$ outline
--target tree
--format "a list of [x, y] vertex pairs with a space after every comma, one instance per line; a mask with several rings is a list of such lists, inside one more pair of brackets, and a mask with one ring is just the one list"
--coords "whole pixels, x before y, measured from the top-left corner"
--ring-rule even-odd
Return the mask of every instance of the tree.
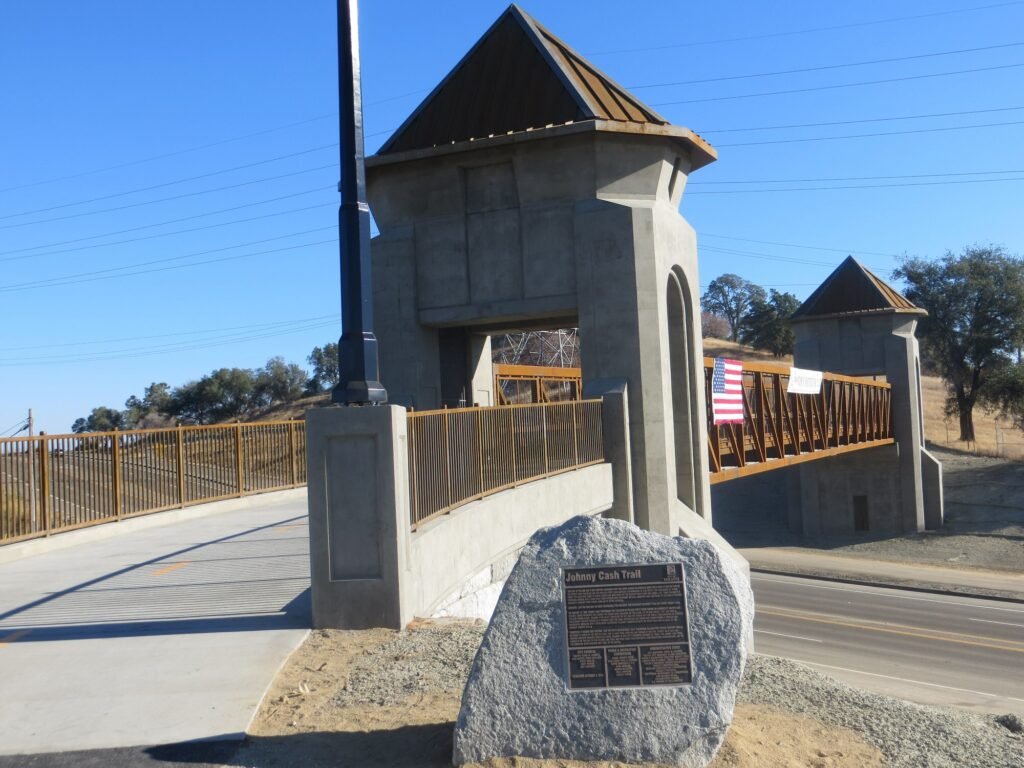
[[930, 313], [919, 322], [918, 337], [950, 389], [949, 411], [958, 414], [960, 425], [960, 440], [974, 440], [973, 408], [980, 397], [987, 397], [986, 390], [998, 400], [1000, 395], [989, 386], [1012, 362], [1011, 354], [1024, 341], [1024, 263], [1018, 258], [1008, 255], [1000, 246], [974, 247], [966, 247], [959, 255], [949, 252], [940, 260], [906, 259], [893, 274], [908, 285], [906, 297]]
[[709, 338], [726, 339], [730, 334], [731, 330], [727, 321], [723, 317], [704, 310], [701, 315], [702, 338]]
[[739, 337], [743, 319], [755, 303], [767, 299], [764, 289], [734, 274], [723, 274], [711, 282], [701, 299], [701, 304], [704, 311], [713, 313], [724, 317], [728, 323], [730, 331], [729, 340], [736, 341]]
[[165, 421], [171, 409], [172, 397], [171, 390], [168, 384], [163, 382], [154, 382], [145, 388], [143, 397], [130, 396], [125, 403], [125, 422], [131, 428], [142, 428], [161, 421]]
[[122, 429], [126, 427], [125, 415], [120, 411], [103, 406], [93, 408], [88, 417], [76, 419], [72, 426], [72, 431], [77, 434], [89, 432], [108, 432], [117, 429]]
[[307, 359], [309, 365], [313, 367], [313, 372], [307, 384], [307, 391], [314, 393], [333, 388], [339, 381], [339, 368], [338, 347], [337, 343], [329, 343], [321, 347], [315, 347]]
[[743, 342], [756, 348], [770, 351], [776, 358], [792, 353], [795, 341], [795, 337], [790, 324], [790, 318], [801, 304], [795, 295], [787, 292], [781, 293], [772, 289], [768, 298], [756, 298], [741, 324], [741, 338]]
[[295, 363], [287, 364], [282, 357], [274, 357], [269, 360], [264, 368], [257, 374], [255, 393], [259, 399], [267, 404], [282, 402], [287, 403], [295, 401], [302, 396], [304, 388], [307, 382], [307, 372]]
[[250, 412], [258, 404], [257, 395], [256, 376], [252, 370], [236, 368], [221, 368], [197, 381], [190, 382], [175, 389], [172, 395], [171, 413], [189, 423], [206, 424], [238, 418]]

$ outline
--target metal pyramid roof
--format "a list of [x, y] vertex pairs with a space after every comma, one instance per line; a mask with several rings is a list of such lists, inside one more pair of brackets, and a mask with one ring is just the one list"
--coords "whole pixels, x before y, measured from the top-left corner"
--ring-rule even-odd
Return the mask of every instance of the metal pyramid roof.
[[925, 310], [919, 308], [849, 255], [804, 302], [791, 317], [793, 321], [805, 320], [815, 318], [880, 313], [927, 314]]
[[668, 125], [668, 121], [628, 92], [513, 4], [507, 9], [454, 68], [377, 152], [381, 155], [415, 150], [550, 126], [595, 119], [640, 124]]

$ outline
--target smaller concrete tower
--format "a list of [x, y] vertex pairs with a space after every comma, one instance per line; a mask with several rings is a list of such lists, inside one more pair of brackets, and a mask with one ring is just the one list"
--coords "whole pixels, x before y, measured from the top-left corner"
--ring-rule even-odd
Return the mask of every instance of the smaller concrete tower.
[[924, 447], [924, 438], [919, 349], [914, 333], [918, 317], [928, 314], [849, 256], [798, 309], [791, 318], [796, 336], [794, 360], [795, 366], [859, 376], [880, 376], [891, 384], [894, 446], [863, 451], [825, 461], [808, 463], [800, 468], [800, 501], [802, 532], [808, 535], [853, 533], [858, 531], [901, 533], [941, 528], [943, 517], [941, 465]]

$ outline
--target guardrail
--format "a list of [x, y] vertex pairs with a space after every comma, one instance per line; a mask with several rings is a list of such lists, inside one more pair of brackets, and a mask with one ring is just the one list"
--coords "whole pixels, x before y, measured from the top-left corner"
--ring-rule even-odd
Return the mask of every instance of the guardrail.
[[704, 358], [710, 462], [710, 480], [713, 484], [810, 460], [893, 443], [891, 408], [891, 385], [885, 382], [825, 372], [819, 394], [790, 394], [786, 392], [790, 371], [789, 366], [743, 362], [744, 423], [714, 425], [711, 411], [713, 359]]
[[303, 420], [239, 424], [0, 439], [0, 545], [180, 507], [304, 485], [306, 481], [305, 426]]
[[493, 364], [494, 388], [497, 405], [560, 402], [582, 399], [582, 376], [581, 369], [577, 367], [551, 367], [528, 365], [504, 364]]
[[580, 401], [412, 412], [408, 413], [408, 441], [411, 524], [413, 528], [466, 503], [521, 484], [604, 461], [601, 400]]

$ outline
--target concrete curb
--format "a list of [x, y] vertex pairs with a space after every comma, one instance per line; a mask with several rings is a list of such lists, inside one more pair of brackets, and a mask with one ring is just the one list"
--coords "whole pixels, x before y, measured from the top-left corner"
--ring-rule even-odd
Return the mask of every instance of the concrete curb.
[[801, 572], [751, 566], [751, 572], [772, 575], [787, 576], [801, 578], [812, 578], [825, 581], [861, 586], [880, 587], [938, 595], [977, 598], [1016, 604], [1024, 604], [1024, 596], [1018, 597], [1013, 597], [1003, 593], [970, 592], [935, 586], [917, 586], [912, 584], [893, 581], [860, 579], [822, 572], [810, 571]]
[[306, 498], [307, 492], [306, 486], [298, 488], [250, 495], [244, 497], [188, 506], [105, 523], [12, 544], [0, 546], [0, 564], [12, 562], [28, 557], [107, 539], [116, 536], [243, 509], [255, 508], [292, 499]]

